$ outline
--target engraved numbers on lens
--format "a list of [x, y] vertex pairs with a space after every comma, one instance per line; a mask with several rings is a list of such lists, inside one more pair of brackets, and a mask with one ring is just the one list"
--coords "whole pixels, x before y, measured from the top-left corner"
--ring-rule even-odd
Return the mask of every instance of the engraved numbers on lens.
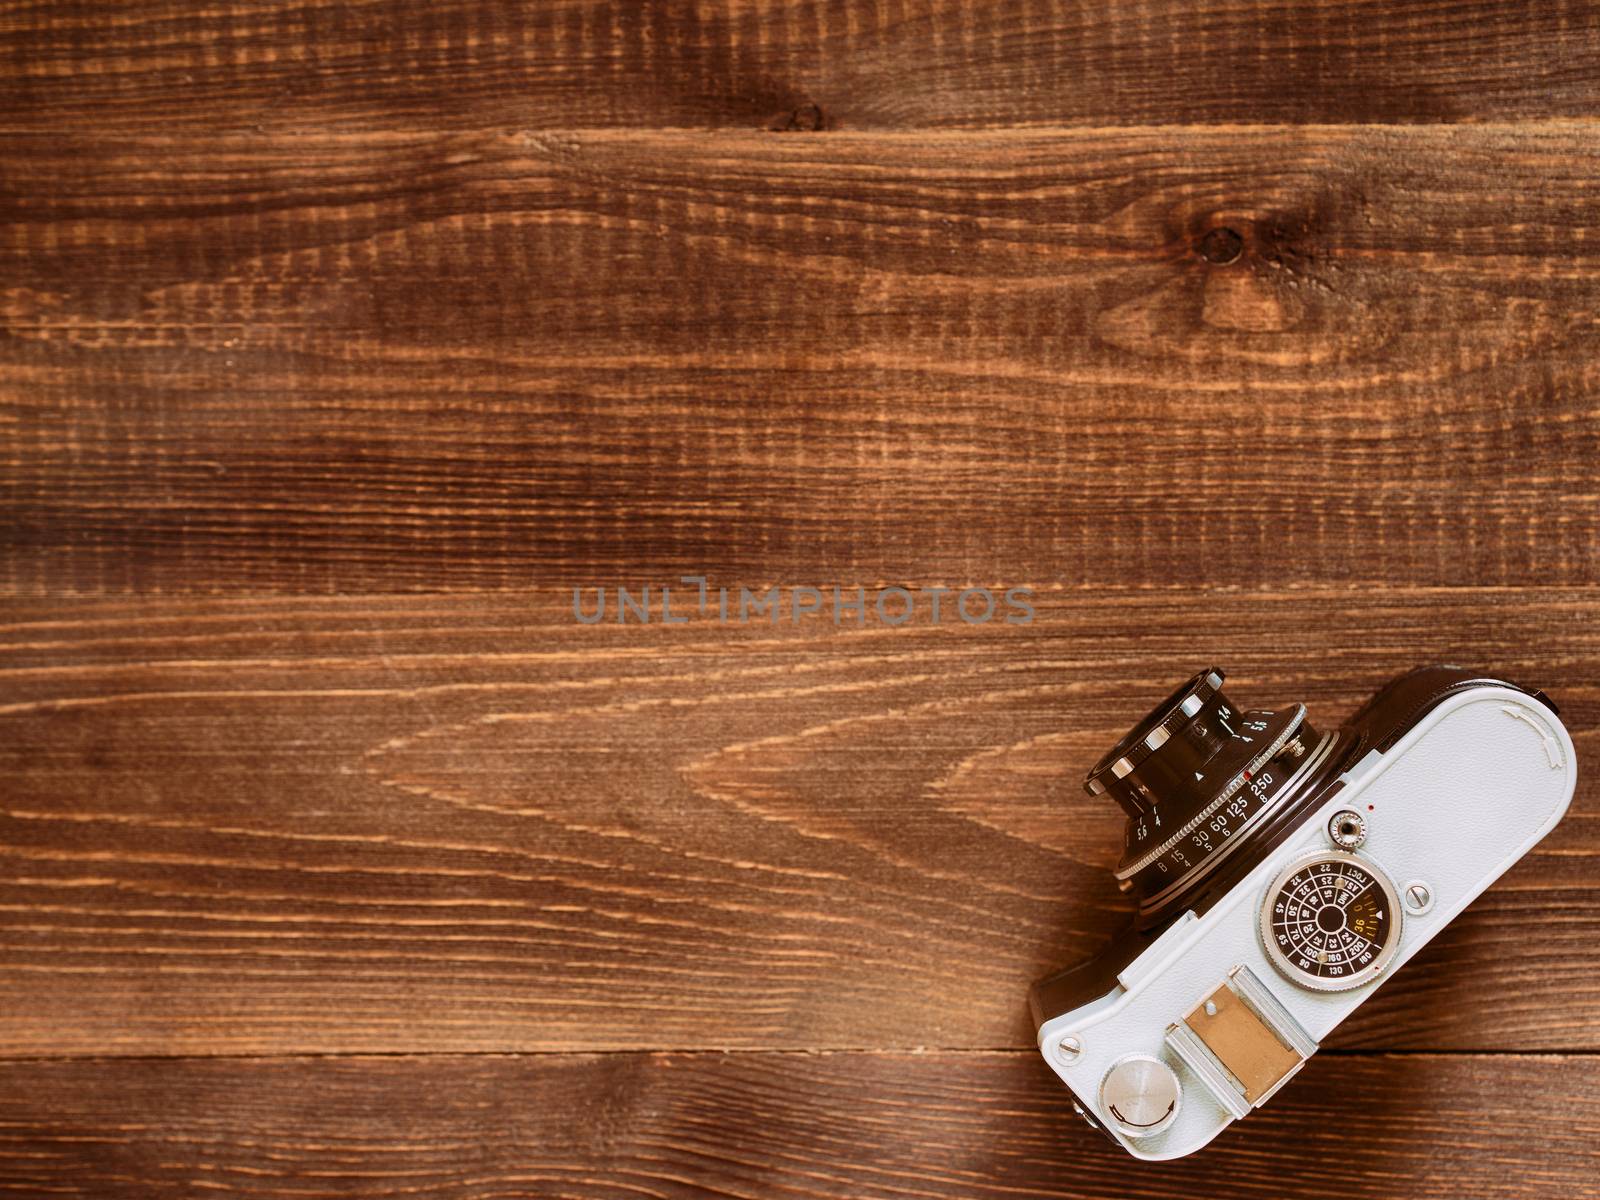
[[1341, 990], [1367, 983], [1383, 969], [1398, 946], [1402, 915], [1393, 883], [1371, 861], [1352, 853], [1329, 850], [1298, 858], [1278, 876], [1264, 899], [1260, 924], [1263, 945], [1278, 971], [1297, 984], [1319, 990]]

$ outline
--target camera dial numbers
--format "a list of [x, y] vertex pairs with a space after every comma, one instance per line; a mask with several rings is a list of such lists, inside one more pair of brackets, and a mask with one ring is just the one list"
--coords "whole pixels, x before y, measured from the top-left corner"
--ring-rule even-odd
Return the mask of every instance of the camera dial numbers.
[[1380, 973], [1398, 947], [1402, 915], [1394, 885], [1374, 863], [1353, 853], [1328, 849], [1298, 858], [1283, 870], [1268, 890], [1262, 905], [1260, 927], [1263, 944], [1275, 967], [1291, 981], [1316, 990], [1342, 990], [1366, 984]]
[[1232, 731], [1229, 754], [1219, 754], [1195, 774], [1195, 782], [1209, 788], [1197, 810], [1180, 814], [1177, 821], [1165, 820], [1159, 807], [1130, 820], [1125, 829], [1124, 858], [1118, 869], [1119, 879], [1134, 876], [1175, 848], [1184, 851], [1168, 866], [1181, 866], [1209, 852], [1214, 843], [1226, 841], [1257, 808], [1267, 803], [1287, 776], [1287, 772], [1266, 770], [1267, 765], [1302, 728], [1305, 708], [1299, 705], [1277, 712], [1262, 710], [1240, 714]]
[[1114, 799], [1127, 815], [1122, 856], [1115, 871], [1119, 887], [1137, 898], [1139, 929], [1151, 931], [1186, 904], [1204, 899], [1200, 888], [1245, 876], [1299, 817], [1319, 806], [1319, 788], [1331, 780], [1344, 752], [1355, 750], [1355, 736], [1342, 731], [1321, 735], [1307, 723], [1303, 704], [1275, 710], [1241, 708], [1221, 692], [1222, 672], [1212, 669], [1197, 673], [1139, 720], [1085, 776], [1089, 794]]

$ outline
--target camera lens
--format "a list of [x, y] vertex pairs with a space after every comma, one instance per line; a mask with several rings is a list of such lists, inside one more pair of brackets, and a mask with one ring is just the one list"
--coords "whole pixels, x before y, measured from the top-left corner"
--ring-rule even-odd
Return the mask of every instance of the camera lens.
[[1194, 676], [1153, 709], [1089, 771], [1084, 784], [1091, 795], [1108, 794], [1133, 818], [1153, 810], [1158, 803], [1177, 799], [1185, 791], [1194, 792], [1203, 784], [1204, 770], [1228, 738], [1227, 721], [1235, 711], [1220, 692], [1224, 673], [1213, 667]]
[[1214, 667], [1197, 673], [1146, 714], [1087, 774], [1084, 785], [1091, 795], [1110, 795], [1127, 814], [1125, 851], [1116, 876], [1139, 897], [1141, 927], [1148, 928], [1190, 905], [1226, 864], [1245, 869], [1272, 844], [1271, 830], [1284, 828], [1283, 816], [1301, 812], [1330, 777], [1340, 737], [1318, 735], [1307, 722], [1303, 704], [1277, 710], [1243, 710], [1222, 693], [1223, 671]]

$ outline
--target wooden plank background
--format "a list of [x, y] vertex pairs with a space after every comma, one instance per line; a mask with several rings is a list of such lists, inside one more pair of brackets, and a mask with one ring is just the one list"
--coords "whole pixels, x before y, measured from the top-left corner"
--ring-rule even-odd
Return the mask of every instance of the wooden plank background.
[[1298, 6], [1207, 0], [1168, 6], [1137, 0], [1065, 3], [1042, 0], [663, 0], [569, 0], [509, 5], [498, 0], [440, 0], [421, 6], [398, 0], [148, 0], [134, 9], [100, 0], [59, 5], [3, 0], [0, 11], [8, 73], [0, 104], [20, 110], [12, 123], [32, 130], [273, 129], [557, 128], [911, 129], [1080, 124], [1452, 122], [1505, 118], [1592, 117], [1600, 35], [1593, 6], [1578, 0], [1511, 5], [1485, 0], [1421, 3], [1325, 0]]
[[[1189, 1195], [1280, 1200], [1313, 1163], [1322, 1195], [1388, 1194], [1454, 1200], [1462, 1196], [1586, 1195], [1600, 1109], [1586, 1063], [1521, 1056], [1318, 1056], [1295, 1086], [1227, 1135], [1231, 1149], [1133, 1169], [1126, 1154], [1083, 1127], [1064, 1126], [1058, 1085], [1030, 1052], [971, 1053], [685, 1054], [257, 1059], [74, 1060], [0, 1069], [0, 1170], [25, 1195], [316, 1195], [662, 1197], [898, 1198], [927, 1192], [980, 1198], [1113, 1196], [1150, 1200]], [[1493, 1129], [1482, 1124], [1485, 1093], [1515, 1097]]]
[[[425, 591], [674, 580], [687, 571], [732, 583], [950, 582], [1265, 585], [1328, 580], [1448, 584], [1589, 583], [1596, 567], [1599, 418], [1591, 401], [1600, 245], [1590, 246], [1594, 140], [1588, 126], [899, 136], [629, 133], [8, 139], [9, 162], [28, 181], [0, 241], [10, 328], [9, 587], [23, 594]], [[1199, 252], [1217, 228], [1245, 239], [1238, 260], [1218, 266]]]
[[[1077, 789], [1083, 767], [1174, 679], [1214, 661], [1248, 702], [1303, 700], [1329, 725], [1403, 667], [1451, 660], [1510, 675], [1555, 695], [1586, 763], [1600, 743], [1600, 407], [1596, 407], [1600, 9], [1593, 4], [1365, 3], [566, 3], [0, 3], [0, 939], [0, 1195], [780, 1196], [1600, 1195], [1600, 790], [1585, 773], [1566, 822], [1342, 1028], [1295, 1086], [1190, 1161], [1138, 1165], [1084, 1129], [1032, 1049], [1022, 999], [1033, 976], [1088, 954], [1127, 919], [1109, 873], [1121, 822]], [[827, 613], [746, 625], [577, 624], [571, 588], [672, 583], [689, 573], [726, 587], [1030, 586], [1033, 623], [836, 624]]]

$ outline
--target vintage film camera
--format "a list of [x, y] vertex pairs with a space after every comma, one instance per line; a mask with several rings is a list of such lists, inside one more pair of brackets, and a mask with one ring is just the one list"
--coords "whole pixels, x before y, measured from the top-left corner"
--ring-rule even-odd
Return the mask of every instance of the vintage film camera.
[[1127, 813], [1125, 852], [1115, 875], [1139, 899], [1137, 922], [1094, 959], [1039, 981], [1030, 998], [1041, 1054], [1075, 1094], [1077, 1112], [1139, 1159], [1164, 1160], [1192, 1153], [1277, 1092], [1343, 1019], [1556, 825], [1568, 807], [1577, 777], [1573, 746], [1552, 702], [1541, 693], [1451, 667], [1429, 667], [1397, 677], [1336, 731], [1318, 732], [1300, 703], [1274, 710], [1243, 710], [1223, 695], [1220, 669], [1201, 671], [1150, 712], [1086, 776], [1088, 792], [1112, 797]]

